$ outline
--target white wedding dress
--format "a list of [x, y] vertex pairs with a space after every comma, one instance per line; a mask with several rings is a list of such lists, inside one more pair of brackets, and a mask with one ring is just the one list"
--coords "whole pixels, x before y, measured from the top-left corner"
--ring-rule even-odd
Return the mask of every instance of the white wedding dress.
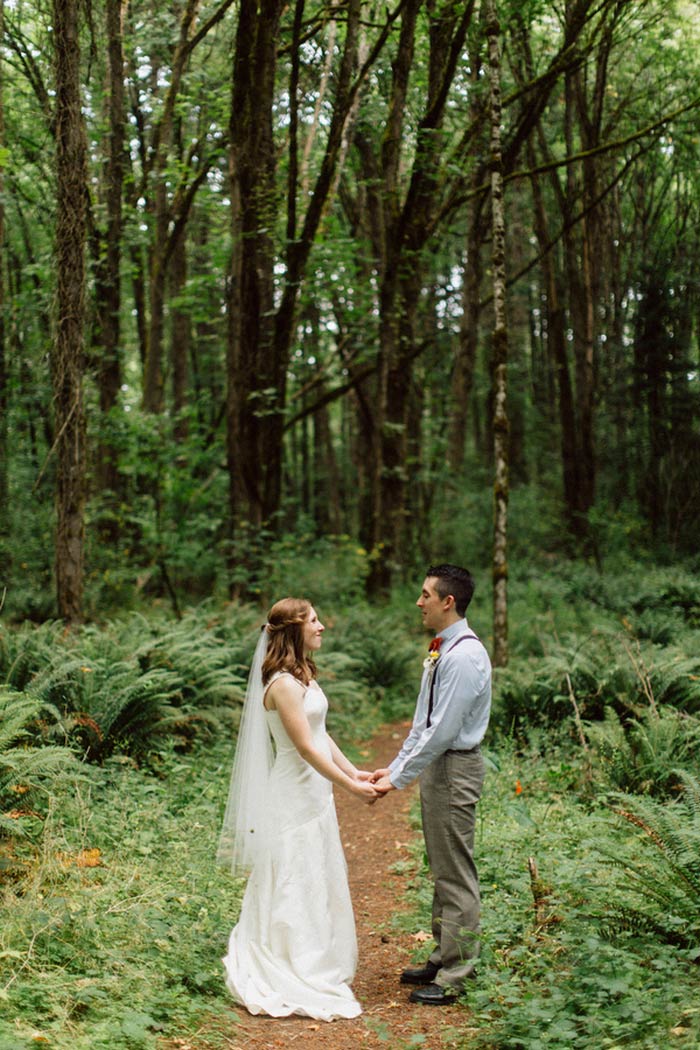
[[[357, 952], [354, 918], [349, 892], [346, 865], [339, 832], [331, 783], [303, 760], [289, 738], [276, 710], [265, 713], [276, 748], [276, 756], [268, 784], [266, 846], [251, 872], [243, 900], [239, 921], [232, 932], [224, 961], [227, 987], [235, 999], [253, 1013], [279, 1017], [298, 1014], [321, 1020], [356, 1017], [362, 1011], [349, 986], [355, 972]], [[304, 694], [304, 706], [317, 748], [331, 755], [325, 725], [328, 703], [319, 685], [313, 681]]]

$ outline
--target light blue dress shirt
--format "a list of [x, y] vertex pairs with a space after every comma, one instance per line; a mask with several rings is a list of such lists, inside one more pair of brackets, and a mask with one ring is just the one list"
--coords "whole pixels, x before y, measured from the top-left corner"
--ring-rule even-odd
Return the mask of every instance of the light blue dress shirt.
[[[450, 651], [459, 637], [473, 633], [464, 618], [439, 634], [443, 640], [439, 658], [433, 667], [424, 670], [412, 727], [397, 756], [389, 766], [391, 784], [397, 788], [403, 788], [421, 774], [432, 761], [448, 750], [471, 750], [480, 744], [488, 726], [491, 702], [491, 666], [488, 654], [481, 642], [471, 637], [462, 641]], [[427, 721], [431, 675], [436, 675], [430, 726]]]

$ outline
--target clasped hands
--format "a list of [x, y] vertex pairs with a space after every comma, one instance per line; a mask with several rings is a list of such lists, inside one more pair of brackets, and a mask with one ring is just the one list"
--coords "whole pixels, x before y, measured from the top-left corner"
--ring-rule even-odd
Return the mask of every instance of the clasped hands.
[[358, 771], [357, 775], [357, 779], [364, 782], [365, 786], [373, 788], [373, 795], [365, 795], [365, 801], [371, 805], [386, 795], [390, 791], [395, 789], [389, 778], [390, 769], [386, 768], [382, 768], [372, 772], [364, 771]]

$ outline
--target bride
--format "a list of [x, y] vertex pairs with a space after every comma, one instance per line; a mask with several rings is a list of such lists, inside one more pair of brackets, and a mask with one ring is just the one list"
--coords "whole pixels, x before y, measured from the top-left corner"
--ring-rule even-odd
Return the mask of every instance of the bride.
[[357, 771], [325, 730], [327, 701], [317, 682], [312, 654], [320, 648], [324, 628], [310, 602], [287, 597], [274, 605], [263, 628], [250, 673], [218, 856], [237, 876], [250, 872], [238, 923], [231, 932], [225, 964], [227, 986], [234, 998], [252, 1013], [279, 1017], [298, 1014], [321, 1020], [355, 1017], [362, 1011], [350, 988], [357, 960], [355, 926], [333, 797], [334, 783], [370, 804], [378, 797], [365, 772]]

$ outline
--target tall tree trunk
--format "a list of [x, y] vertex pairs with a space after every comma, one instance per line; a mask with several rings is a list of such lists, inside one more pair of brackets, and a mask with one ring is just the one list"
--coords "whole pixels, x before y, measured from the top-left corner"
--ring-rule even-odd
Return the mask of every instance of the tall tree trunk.
[[[188, 309], [174, 305], [172, 311], [171, 342], [171, 366], [174, 427], [174, 438], [177, 443], [182, 443], [187, 435], [187, 421], [183, 413], [187, 403], [187, 382], [191, 335], [191, 321]], [[187, 258], [186, 239], [183, 231], [177, 238], [173, 251], [171, 262], [171, 281], [172, 295], [176, 299], [184, 293], [187, 280]]]
[[[123, 226], [122, 211], [124, 172], [125, 112], [123, 33], [124, 17], [128, 0], [107, 0], [106, 9], [108, 52], [108, 119], [109, 129], [105, 170], [105, 199], [107, 218], [106, 230], [98, 245], [95, 279], [100, 348], [96, 372], [101, 413], [104, 422], [117, 403], [122, 383], [122, 370], [120, 356], [120, 322], [121, 300], [120, 269]], [[117, 451], [109, 437], [110, 427], [105, 426], [97, 450], [97, 483], [100, 490], [118, 495], [121, 485]], [[116, 537], [116, 521], [111, 517], [99, 527], [103, 538], [112, 542]]]
[[174, 217], [166, 179], [166, 169], [173, 140], [175, 105], [190, 52], [190, 39], [199, 8], [199, 0], [186, 0], [180, 19], [179, 36], [172, 58], [170, 83], [163, 107], [163, 113], [156, 130], [154, 145], [153, 184], [153, 232], [149, 261], [149, 305], [148, 328], [143, 378], [143, 407], [147, 412], [158, 413], [162, 411], [164, 390], [163, 361], [164, 319], [168, 257], [173, 245], [171, 226]]
[[[263, 522], [276, 528], [281, 495], [284, 417], [289, 356], [296, 329], [296, 308], [307, 262], [329, 198], [342, 154], [345, 126], [361, 81], [355, 80], [361, 0], [348, 0], [344, 43], [334, 83], [333, 107], [323, 157], [304, 215], [297, 220], [298, 192], [297, 135], [293, 125], [290, 145], [287, 220], [286, 270], [277, 309], [274, 300], [275, 273], [274, 229], [276, 222], [276, 159], [272, 128], [279, 23], [284, 0], [241, 0], [235, 48], [230, 134], [231, 215], [233, 243], [228, 309], [229, 326], [227, 356], [227, 458], [230, 483], [230, 525], [233, 537], [239, 521], [247, 520], [258, 528]], [[298, 29], [303, 8], [298, 0], [295, 21]], [[296, 100], [291, 100], [292, 125], [296, 119]], [[294, 70], [290, 89], [296, 91]]]
[[480, 296], [482, 276], [481, 248], [484, 237], [483, 198], [471, 198], [469, 205], [467, 244], [463, 272], [462, 315], [460, 320], [459, 339], [453, 367], [451, 391], [451, 409], [448, 434], [448, 466], [455, 482], [459, 485], [464, 467], [467, 426], [477, 356], [480, 312]]
[[85, 266], [87, 177], [87, 153], [86, 134], [81, 110], [78, 17], [79, 0], [53, 0], [53, 18], [56, 76], [56, 155], [57, 189], [56, 244], [56, 312], [52, 367], [57, 457], [56, 585], [59, 615], [70, 624], [81, 622], [83, 614], [84, 499], [85, 471], [85, 421], [82, 380], [86, 273]]
[[[576, 420], [573, 393], [568, 361], [563, 283], [557, 269], [555, 250], [550, 248], [551, 243], [543, 197], [539, 177], [535, 174], [531, 180], [534, 204], [534, 227], [541, 254], [541, 264], [546, 294], [546, 335], [547, 359], [552, 362], [557, 382], [564, 498], [570, 530], [575, 528], [575, 510], [578, 498], [578, 468], [576, 438]], [[531, 163], [534, 168], [534, 153], [530, 153]]]
[[495, 667], [505, 667], [508, 661], [507, 556], [507, 515], [509, 491], [509, 431], [507, 391], [508, 336], [506, 306], [505, 236], [505, 215], [501, 142], [501, 103], [499, 42], [500, 30], [494, 0], [485, 0], [485, 14], [489, 56], [491, 153], [491, 194], [492, 208], [494, 323], [493, 344], [494, 405], [493, 416], [494, 448], [494, 535], [493, 558], [493, 660]]
[[451, 3], [430, 11], [429, 33], [428, 86], [407, 188], [403, 191], [406, 175], [402, 170], [402, 151], [408, 94], [414, 56], [416, 27], [421, 5], [417, 0], [408, 0], [402, 11], [401, 29], [396, 56], [392, 66], [393, 79], [386, 126], [373, 173], [370, 165], [366, 175], [375, 178], [381, 196], [372, 209], [377, 216], [378, 231], [374, 238], [380, 275], [378, 372], [380, 389], [377, 417], [378, 444], [373, 465], [373, 528], [370, 572], [366, 583], [369, 595], [385, 595], [406, 560], [407, 485], [405, 462], [414, 344], [414, 320], [421, 292], [421, 253], [430, 236], [440, 198], [439, 169], [444, 143], [442, 128], [445, 106], [459, 57], [463, 52], [474, 5]]
[[[9, 520], [8, 483], [8, 422], [7, 415], [9, 404], [8, 377], [6, 353], [5, 312], [5, 283], [4, 278], [5, 246], [4, 172], [3, 153], [5, 146], [4, 98], [4, 69], [3, 60], [0, 55], [0, 607], [3, 598], [5, 582], [10, 569], [10, 550], [8, 541], [10, 532]], [[0, 40], [4, 39], [4, 0], [0, 0]]]
[[[479, 165], [473, 165], [471, 177], [472, 194], [467, 206], [467, 239], [463, 274], [462, 313], [460, 321], [459, 338], [452, 374], [450, 415], [448, 425], [448, 445], [447, 454], [449, 470], [454, 482], [460, 484], [464, 465], [468, 417], [477, 357], [480, 311], [480, 295], [483, 273], [481, 253], [486, 231], [485, 196], [475, 192], [483, 176]], [[470, 122], [474, 124], [482, 117], [483, 101], [478, 85], [482, 69], [478, 48], [472, 48], [470, 54]]]
[[265, 496], [270, 455], [281, 457], [281, 451], [266, 446], [269, 413], [282, 413], [277, 382], [277, 369], [273, 360], [273, 296], [275, 176], [275, 162], [272, 123], [277, 47], [282, 0], [241, 0], [234, 58], [230, 135], [231, 213], [233, 244], [228, 312], [229, 328], [227, 358], [227, 448], [231, 525], [234, 532], [243, 518], [259, 529], [271, 509]]

